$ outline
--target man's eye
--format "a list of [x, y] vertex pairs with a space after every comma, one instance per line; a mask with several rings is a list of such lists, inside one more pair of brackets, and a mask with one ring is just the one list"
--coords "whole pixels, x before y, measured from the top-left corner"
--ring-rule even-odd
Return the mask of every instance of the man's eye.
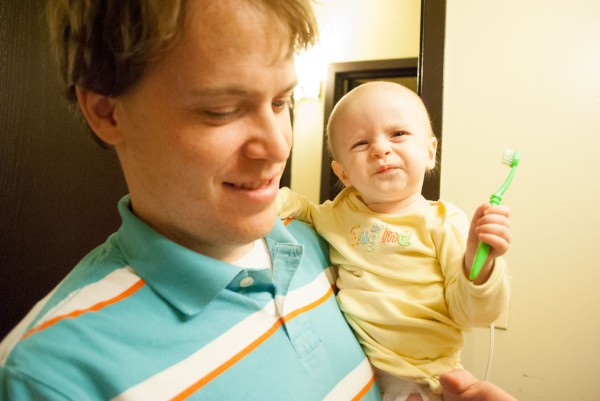
[[207, 111], [205, 112], [206, 116], [207, 116], [212, 119], [226, 119], [233, 113], [220, 113]]
[[226, 120], [235, 116], [239, 111], [238, 109], [228, 109], [226, 110], [221, 111], [211, 110], [205, 110], [204, 109], [203, 114], [210, 119], [215, 120]]
[[272, 102], [272, 106], [275, 111], [282, 111], [287, 109], [288, 110], [293, 108], [293, 101], [290, 99], [282, 99], [280, 100], [276, 100]]

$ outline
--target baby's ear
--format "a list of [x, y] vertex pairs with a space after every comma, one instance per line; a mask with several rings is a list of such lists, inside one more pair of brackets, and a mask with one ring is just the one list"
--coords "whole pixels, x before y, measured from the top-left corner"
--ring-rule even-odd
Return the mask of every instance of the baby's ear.
[[436, 136], [431, 136], [433, 137], [429, 138], [429, 142], [427, 147], [428, 157], [428, 161], [427, 170], [432, 170], [435, 168], [436, 162], [436, 155], [438, 142]]
[[344, 185], [345, 186], [347, 187], [351, 185], [351, 183], [343, 167], [338, 161], [334, 160], [333, 160], [331, 164], [331, 166], [333, 170], [336, 175]]

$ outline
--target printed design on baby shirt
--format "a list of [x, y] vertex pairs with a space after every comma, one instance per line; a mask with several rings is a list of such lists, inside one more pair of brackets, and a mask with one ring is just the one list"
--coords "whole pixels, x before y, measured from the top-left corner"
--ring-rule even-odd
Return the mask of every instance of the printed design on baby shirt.
[[382, 225], [373, 225], [365, 227], [358, 225], [351, 228], [350, 237], [350, 243], [353, 248], [360, 247], [365, 247], [369, 253], [374, 250], [380, 245], [392, 245], [406, 247], [413, 245], [411, 239], [413, 233], [407, 230], [400, 232], [389, 229]]

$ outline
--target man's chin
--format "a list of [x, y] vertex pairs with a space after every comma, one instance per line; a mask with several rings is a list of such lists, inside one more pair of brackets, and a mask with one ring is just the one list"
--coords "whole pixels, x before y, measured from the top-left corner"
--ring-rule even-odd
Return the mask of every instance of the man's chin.
[[244, 220], [243, 222], [239, 221], [236, 223], [240, 236], [244, 238], [248, 243], [264, 237], [273, 229], [276, 219], [276, 214], [273, 207], [273, 211], [265, 212]]

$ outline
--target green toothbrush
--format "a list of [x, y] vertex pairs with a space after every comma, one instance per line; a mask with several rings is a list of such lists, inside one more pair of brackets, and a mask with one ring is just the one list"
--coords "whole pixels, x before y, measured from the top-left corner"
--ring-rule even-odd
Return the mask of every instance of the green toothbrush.
[[[502, 158], [502, 163], [510, 167], [511, 169], [509, 175], [500, 188], [491, 196], [489, 202], [491, 206], [500, 205], [502, 197], [509, 186], [515, 173], [517, 167], [521, 156], [519, 152], [509, 149], [505, 149]], [[490, 245], [480, 241], [474, 258], [470, 274], [470, 279], [475, 280], [482, 268], [484, 263], [486, 260], [490, 250]]]

